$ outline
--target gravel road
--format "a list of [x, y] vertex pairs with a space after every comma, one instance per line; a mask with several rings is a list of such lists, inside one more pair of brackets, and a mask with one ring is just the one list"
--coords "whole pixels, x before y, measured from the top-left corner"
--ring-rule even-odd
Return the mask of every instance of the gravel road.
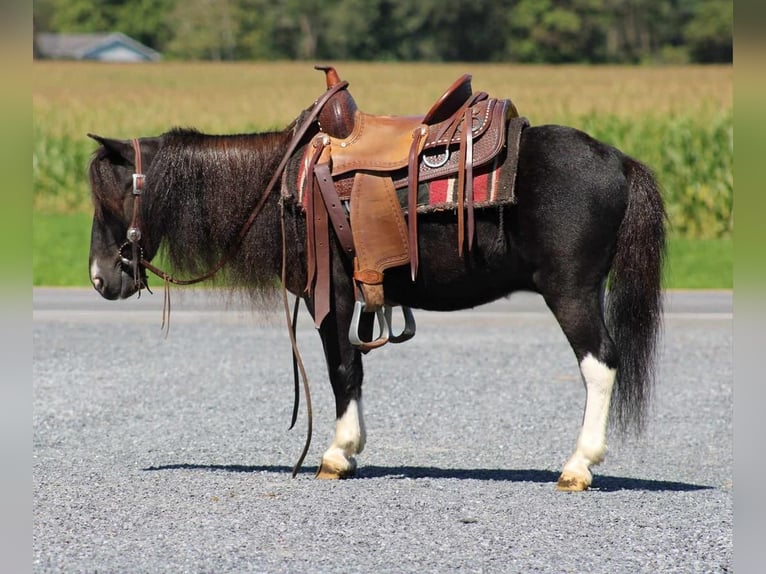
[[206, 292], [174, 289], [172, 327], [166, 340], [160, 330], [162, 293], [118, 303], [103, 301], [94, 291], [39, 289], [34, 292], [33, 349], [33, 571], [38, 572], [328, 572], [571, 572], [584, 573], [729, 572], [733, 563], [732, 297], [730, 292], [678, 292], [668, 296], [658, 389], [646, 432], [638, 439], [611, 437], [608, 458], [596, 471], [593, 488], [585, 493], [559, 493], [554, 489], [559, 469], [573, 448], [582, 415], [584, 393], [573, 355], [554, 319], [535, 295], [521, 295], [468, 312], [416, 314], [418, 333], [412, 341], [372, 352], [365, 362], [368, 441], [356, 479], [337, 482], [313, 480], [317, 462], [333, 436], [334, 409], [318, 338], [305, 314], [298, 336], [313, 388], [315, 429], [312, 446], [302, 472], [293, 480], [289, 474], [305, 439], [305, 410], [294, 430], [288, 430], [293, 399], [288, 337], [280, 313], [249, 312], [238, 301], [209, 297]]

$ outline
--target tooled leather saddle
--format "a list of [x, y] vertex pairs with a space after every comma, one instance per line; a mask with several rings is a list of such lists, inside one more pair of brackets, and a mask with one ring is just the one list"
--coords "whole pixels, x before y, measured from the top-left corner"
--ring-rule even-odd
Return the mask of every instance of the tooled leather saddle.
[[[306, 290], [315, 300], [315, 323], [318, 328], [329, 311], [330, 279], [329, 228], [331, 224], [344, 251], [352, 258], [357, 300], [350, 336], [352, 342], [365, 352], [390, 340], [398, 342], [414, 336], [414, 319], [405, 308], [406, 327], [400, 336], [383, 336], [386, 317], [390, 325], [390, 308], [386, 307], [387, 316], [380, 313], [384, 307], [383, 274], [388, 268], [409, 264], [413, 282], [418, 272], [417, 200], [419, 183], [452, 176], [457, 177], [458, 254], [472, 250], [474, 235], [474, 169], [493, 161], [505, 147], [508, 122], [519, 114], [511, 101], [491, 98], [484, 92], [473, 93], [470, 74], [459, 77], [423, 116], [372, 115], [359, 110], [346, 86], [337, 89], [341, 81], [334, 67], [315, 67], [325, 72], [327, 88], [337, 90], [318, 113], [319, 132], [313, 139], [304, 160], [306, 175], [302, 192], [307, 221], [308, 276]], [[374, 342], [363, 342], [358, 335], [359, 312], [376, 312], [381, 323], [381, 335]], [[406, 189], [406, 221], [396, 190]]]

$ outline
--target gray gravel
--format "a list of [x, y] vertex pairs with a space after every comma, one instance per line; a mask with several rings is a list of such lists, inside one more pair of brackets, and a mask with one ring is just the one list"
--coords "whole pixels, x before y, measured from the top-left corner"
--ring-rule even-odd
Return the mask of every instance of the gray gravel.
[[419, 334], [410, 342], [373, 352], [366, 359], [365, 402], [369, 441], [356, 479], [338, 482], [313, 480], [317, 462], [332, 438], [334, 409], [317, 336], [305, 315], [298, 334], [314, 393], [315, 439], [303, 470], [295, 480], [289, 474], [305, 438], [305, 410], [294, 430], [288, 431], [292, 400], [289, 343], [281, 315], [244, 311], [237, 302], [209, 298], [203, 292], [174, 289], [172, 327], [168, 340], [160, 332], [161, 293], [121, 303], [103, 302], [93, 290], [38, 290], [34, 292], [33, 433], [33, 567], [35, 572], [721, 572], [732, 571], [733, 454], [731, 292], [673, 293], [669, 300], [662, 351], [661, 378], [647, 431], [639, 440], [611, 438], [608, 458], [595, 472], [594, 488], [585, 493], [565, 494], [554, 490], [559, 469], [573, 448], [585, 397], [573, 356], [555, 321], [536, 296], [522, 295], [465, 313], [416, 313]]

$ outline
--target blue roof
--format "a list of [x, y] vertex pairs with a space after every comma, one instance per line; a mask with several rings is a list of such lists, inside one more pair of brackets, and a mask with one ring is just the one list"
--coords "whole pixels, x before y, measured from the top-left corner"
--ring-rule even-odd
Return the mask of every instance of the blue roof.
[[97, 34], [54, 34], [42, 33], [37, 35], [35, 40], [40, 57], [55, 59], [67, 59], [127, 62], [144, 62], [157, 61], [162, 58], [160, 53], [120, 32]]

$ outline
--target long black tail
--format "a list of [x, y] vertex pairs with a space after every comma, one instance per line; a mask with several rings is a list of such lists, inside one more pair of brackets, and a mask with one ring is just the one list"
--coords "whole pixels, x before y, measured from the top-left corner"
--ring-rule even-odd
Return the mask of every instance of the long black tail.
[[612, 266], [611, 283], [607, 308], [607, 325], [619, 352], [619, 363], [612, 404], [612, 418], [622, 432], [633, 429], [640, 433], [643, 427], [647, 408], [655, 381], [658, 340], [660, 335], [662, 314], [662, 271], [665, 253], [665, 210], [659, 186], [652, 172], [644, 164], [626, 157], [625, 165], [629, 191], [627, 209], [618, 234], [616, 252]]

